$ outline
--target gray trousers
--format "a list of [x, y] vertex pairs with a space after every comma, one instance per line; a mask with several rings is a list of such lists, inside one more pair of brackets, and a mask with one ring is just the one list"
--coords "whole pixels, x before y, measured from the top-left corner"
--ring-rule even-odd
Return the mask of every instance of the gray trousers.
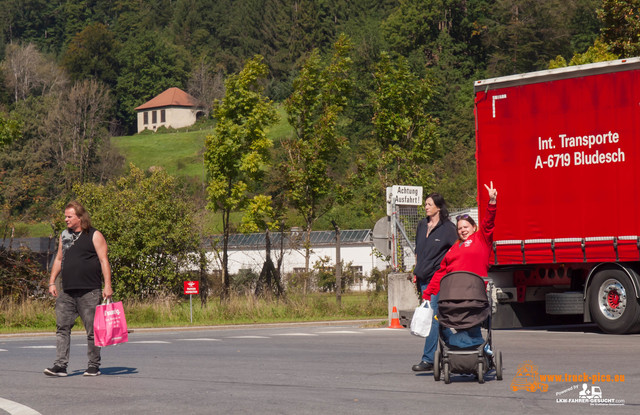
[[71, 331], [77, 317], [80, 316], [87, 333], [87, 349], [88, 366], [100, 367], [100, 347], [95, 346], [94, 339], [93, 325], [96, 306], [100, 304], [101, 300], [101, 288], [89, 291], [70, 291], [69, 293], [61, 291], [56, 300], [55, 310], [56, 314], [56, 338], [57, 356], [54, 364], [61, 367], [66, 368], [69, 362]]

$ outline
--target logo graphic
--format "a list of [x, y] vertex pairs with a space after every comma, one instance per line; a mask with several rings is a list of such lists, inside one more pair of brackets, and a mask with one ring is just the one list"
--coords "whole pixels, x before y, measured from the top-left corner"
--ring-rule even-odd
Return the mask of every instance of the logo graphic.
[[105, 311], [104, 314], [104, 316], [110, 316], [114, 315], [114, 314], [119, 316], [120, 315], [120, 311], [119, 309], [115, 309], [113, 310]]
[[517, 372], [512, 381], [511, 388], [514, 391], [525, 390], [531, 392], [539, 391], [544, 392], [548, 392], [548, 384], [541, 382], [537, 366], [530, 361], [526, 361], [518, 367]]
[[[599, 385], [591, 385], [591, 387], [586, 383], [582, 383], [582, 387], [578, 394], [578, 398], [556, 398], [556, 403], [566, 403], [589, 404], [589, 406], [625, 406], [625, 399], [607, 398], [603, 398], [603, 392]], [[577, 384], [564, 391], [556, 393], [556, 395], [562, 394], [567, 391], [580, 389], [579, 385]]]
[[583, 383], [582, 385], [582, 389], [579, 393], [579, 397], [581, 398], [585, 398], [590, 400], [597, 399], [601, 399], [602, 397], [602, 392], [600, 387], [598, 386], [593, 385], [589, 391], [587, 383]]

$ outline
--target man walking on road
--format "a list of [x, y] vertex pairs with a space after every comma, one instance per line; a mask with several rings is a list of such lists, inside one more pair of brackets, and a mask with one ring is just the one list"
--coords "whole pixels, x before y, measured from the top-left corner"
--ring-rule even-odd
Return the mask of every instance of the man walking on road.
[[[49, 376], [67, 376], [67, 367], [69, 360], [71, 330], [77, 317], [80, 316], [87, 333], [88, 357], [88, 366], [83, 376], [96, 376], [100, 374], [100, 347], [94, 345], [93, 323], [96, 306], [100, 304], [101, 297], [110, 298], [113, 293], [111, 282], [111, 270], [107, 255], [107, 244], [103, 235], [91, 226], [89, 214], [80, 203], [73, 201], [67, 205], [64, 212], [67, 229], [62, 232], [56, 256], [52, 268], [49, 283], [49, 293], [56, 298], [56, 343], [57, 355], [53, 367], [45, 369], [44, 373]], [[62, 289], [59, 293], [55, 282], [59, 273], [62, 278]], [[102, 279], [105, 285], [102, 290]]]

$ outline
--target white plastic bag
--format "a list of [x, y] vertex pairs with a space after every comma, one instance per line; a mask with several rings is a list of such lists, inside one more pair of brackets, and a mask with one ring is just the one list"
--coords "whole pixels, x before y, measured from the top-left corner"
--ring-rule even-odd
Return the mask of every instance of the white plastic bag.
[[425, 300], [414, 312], [410, 326], [411, 334], [422, 337], [427, 337], [430, 331], [433, 318], [433, 309], [431, 306], [430, 301]]

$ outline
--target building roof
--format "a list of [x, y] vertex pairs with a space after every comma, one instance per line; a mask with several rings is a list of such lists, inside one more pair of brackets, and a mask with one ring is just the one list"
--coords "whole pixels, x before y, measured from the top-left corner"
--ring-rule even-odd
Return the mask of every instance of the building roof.
[[[250, 234], [229, 234], [229, 248], [233, 249], [252, 248], [264, 249], [266, 242], [266, 238], [264, 233], [252, 233]], [[346, 245], [359, 245], [363, 244], [370, 245], [372, 240], [371, 237], [371, 230], [368, 229], [364, 230], [341, 230], [340, 234], [341, 238], [341, 244]], [[304, 237], [304, 232], [287, 232], [283, 233], [275, 232], [271, 233], [271, 239], [272, 249], [277, 250], [283, 237], [285, 246], [289, 248], [301, 245]], [[335, 246], [336, 240], [336, 235], [335, 231], [311, 231], [311, 246]], [[215, 235], [211, 237], [206, 245], [213, 245], [222, 246], [222, 235]]]
[[200, 102], [195, 98], [187, 93], [176, 87], [171, 87], [145, 103], [135, 108], [136, 111], [148, 109], [172, 106], [193, 107], [197, 107], [201, 106]]

